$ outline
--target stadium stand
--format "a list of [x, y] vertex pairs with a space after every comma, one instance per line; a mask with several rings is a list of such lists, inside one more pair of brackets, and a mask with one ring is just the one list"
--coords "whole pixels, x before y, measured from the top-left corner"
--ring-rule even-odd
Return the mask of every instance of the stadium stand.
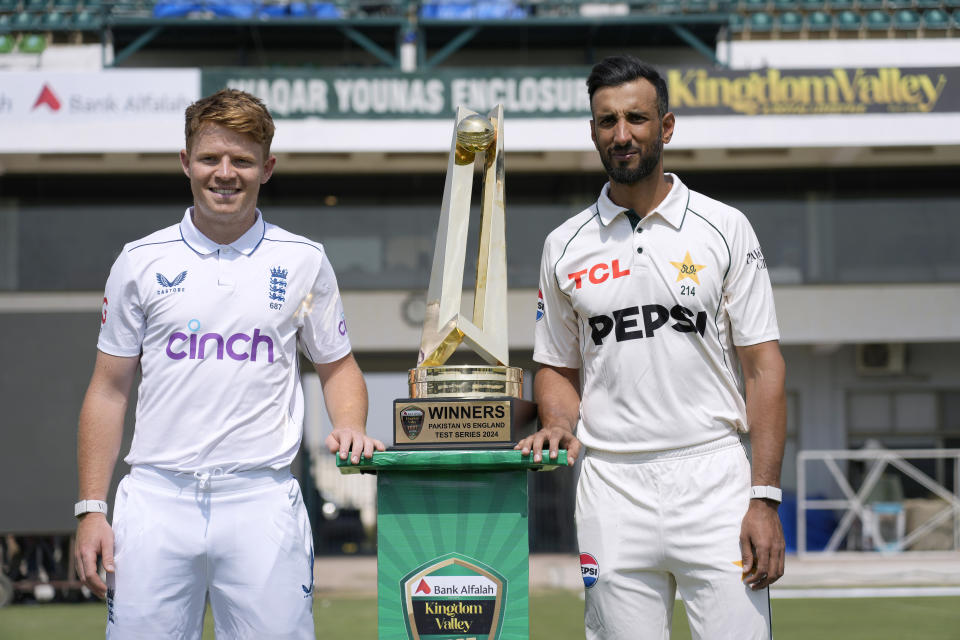
[[[203, 27], [216, 31], [218, 20], [226, 27], [270, 28], [282, 20], [302, 26], [312, 23], [333, 27], [340, 23], [351, 27], [355, 43], [364, 37], [389, 51], [400, 37], [396, 32], [428, 30], [445, 41], [458, 35], [450, 29], [499, 23], [543, 31], [569, 24], [610, 31], [614, 17], [625, 19], [625, 25], [651, 24], [668, 16], [692, 30], [705, 18], [718, 26], [729, 25], [726, 31], [732, 39], [803, 38], [952, 37], [960, 31], [952, 12], [960, 7], [960, 0], [669, 0], [661, 3], [644, 0], [610, 3], [552, 0], [532, 1], [476, 0], [355, 2], [314, 2], [302, 0], [0, 0], [0, 33], [43, 32], [50, 43], [112, 41], [122, 46], [144, 38], [139, 47], [147, 46], [157, 35], [144, 35], [151, 26]], [[342, 41], [350, 39], [330, 32]], [[365, 31], [358, 37], [356, 29]]]
[[452, 0], [442, 1], [384, 0], [317, 2], [309, 0], [0, 0], [0, 34], [12, 36], [17, 53], [24, 35], [41, 36], [46, 47], [28, 47], [29, 51], [44, 51], [47, 46], [98, 43], [116, 53], [100, 55], [107, 66], [124, 66], [132, 58], [149, 59], [153, 50], [161, 57], [177, 47], [193, 51], [237, 49], [235, 59], [223, 58], [216, 64], [316, 64], [302, 53], [311, 48], [331, 63], [400, 67], [399, 42], [414, 43], [421, 51], [418, 65], [439, 65], [470, 42], [473, 47], [497, 47], [501, 38], [516, 37], [533, 50], [544, 49], [559, 41], [578, 41], [584, 37], [596, 46], [642, 38], [653, 46], [693, 46], [707, 55], [718, 39], [761, 41], [807, 39], [950, 38], [960, 35], [960, 0], [689, 0], [598, 2], [571, 0]]

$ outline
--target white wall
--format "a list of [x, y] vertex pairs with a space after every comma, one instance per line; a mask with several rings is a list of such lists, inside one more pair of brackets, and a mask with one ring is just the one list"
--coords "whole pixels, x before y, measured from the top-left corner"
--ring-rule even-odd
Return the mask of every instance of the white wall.
[[717, 42], [717, 53], [719, 60], [728, 61], [733, 69], [747, 69], [769, 67], [784, 69], [804, 69], [844, 67], [859, 67], [874, 68], [891, 66], [904, 67], [946, 67], [960, 65], [960, 38], [880, 39], [854, 40], [782, 40]]

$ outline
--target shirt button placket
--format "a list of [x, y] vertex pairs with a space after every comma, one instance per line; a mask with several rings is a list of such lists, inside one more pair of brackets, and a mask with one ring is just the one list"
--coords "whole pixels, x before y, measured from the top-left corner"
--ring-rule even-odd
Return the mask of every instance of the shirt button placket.
[[[624, 213], [628, 219], [631, 226], [635, 231], [633, 235], [633, 244], [636, 256], [642, 255], [643, 253], [643, 248], [639, 243], [639, 236], [643, 231], [642, 224], [642, 220], [638, 214], [632, 210], [626, 210]], [[638, 258], [634, 257], [634, 264], [638, 264]]]
[[233, 271], [232, 266], [235, 255], [235, 251], [229, 247], [225, 247], [218, 250], [218, 286], [231, 288], [234, 286]]

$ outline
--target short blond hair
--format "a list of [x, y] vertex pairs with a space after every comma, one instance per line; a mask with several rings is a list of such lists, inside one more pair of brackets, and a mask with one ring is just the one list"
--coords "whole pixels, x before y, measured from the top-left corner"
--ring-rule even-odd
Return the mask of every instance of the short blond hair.
[[215, 123], [237, 132], [249, 135], [263, 147], [264, 157], [269, 157], [271, 144], [275, 129], [273, 119], [262, 101], [249, 93], [234, 89], [223, 89], [188, 106], [185, 112], [185, 141], [188, 154], [197, 135], [206, 123]]

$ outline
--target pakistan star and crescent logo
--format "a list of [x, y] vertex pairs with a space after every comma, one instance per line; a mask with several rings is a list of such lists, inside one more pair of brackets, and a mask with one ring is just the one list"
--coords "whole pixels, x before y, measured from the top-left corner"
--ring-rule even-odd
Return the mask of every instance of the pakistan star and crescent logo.
[[693, 280], [695, 284], [700, 284], [698, 275], [699, 271], [705, 269], [708, 265], [694, 264], [689, 251], [687, 251], [685, 256], [683, 262], [678, 262], [670, 261], [671, 265], [678, 269], [678, 276], [676, 281], [678, 282], [686, 278]]

